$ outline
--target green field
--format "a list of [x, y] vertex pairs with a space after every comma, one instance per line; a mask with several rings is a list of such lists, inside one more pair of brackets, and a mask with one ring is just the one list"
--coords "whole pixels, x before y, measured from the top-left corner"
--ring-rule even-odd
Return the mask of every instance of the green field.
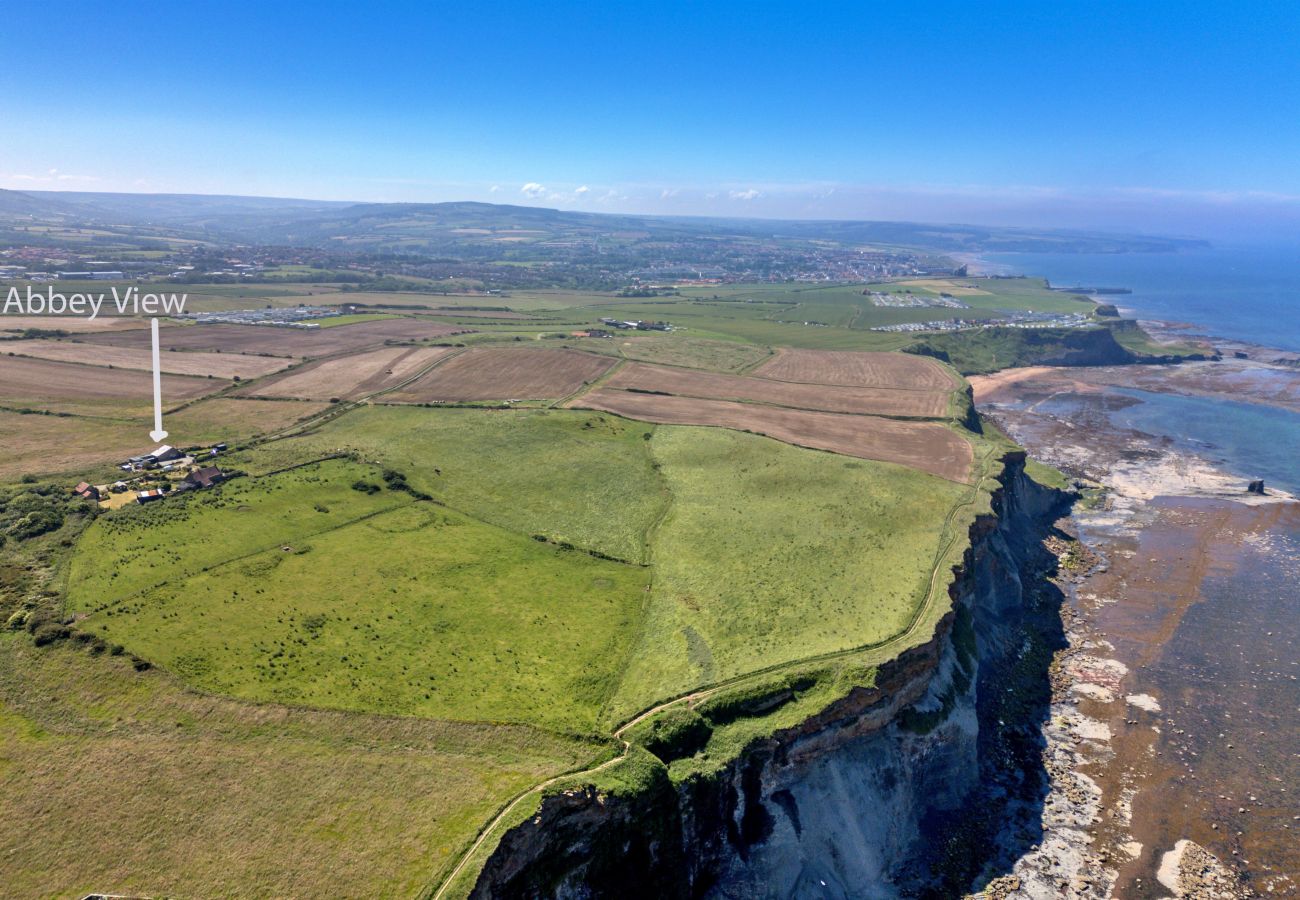
[[807, 451], [760, 437], [717, 429], [675, 427], [658, 429], [651, 446], [674, 500], [654, 540], [655, 579], [641, 637], [612, 710], [616, 719], [696, 687], [795, 659], [870, 644], [903, 630], [929, 590], [930, 575], [948, 511], [970, 493], [966, 487], [898, 466]]
[[[212, 491], [102, 516], [83, 536], [69, 572], [69, 607], [88, 616], [82, 626], [179, 674], [203, 690], [258, 700], [462, 720], [511, 721], [594, 732], [660, 699], [772, 665], [873, 643], [902, 630], [924, 598], [946, 515], [970, 490], [907, 468], [795, 448], [758, 436], [717, 429], [642, 425], [604, 414], [563, 410], [513, 411], [369, 407], [353, 411], [310, 435], [276, 441], [229, 459], [252, 473]], [[335, 459], [275, 470], [343, 449], [372, 463]]]
[[162, 671], [136, 672], [125, 657], [87, 654], [70, 646], [34, 647], [26, 634], [0, 634], [0, 790], [6, 814], [0, 818], [4, 895], [17, 897], [80, 896], [109, 889], [136, 896], [416, 896], [450, 869], [477, 828], [512, 796], [545, 778], [594, 764], [613, 753], [612, 745], [522, 726], [486, 726], [254, 704], [195, 693]]
[[528, 536], [540, 535], [638, 563], [646, 560], [646, 533], [663, 509], [667, 498], [648, 452], [646, 437], [655, 427], [600, 413], [559, 410], [436, 410], [397, 406], [359, 408], [317, 432], [267, 444], [234, 459], [251, 472], [265, 472], [333, 452], [352, 451], [405, 473], [414, 487], [469, 515]]

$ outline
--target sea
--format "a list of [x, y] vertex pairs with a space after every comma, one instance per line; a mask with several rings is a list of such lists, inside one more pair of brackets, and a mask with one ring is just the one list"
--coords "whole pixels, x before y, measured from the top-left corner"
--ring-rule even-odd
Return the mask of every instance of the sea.
[[[1152, 749], [1123, 762], [1145, 772], [1135, 804], [1134, 833], [1146, 847], [1142, 861], [1117, 884], [1117, 895], [1142, 898], [1168, 895], [1151, 877], [1160, 852], [1182, 837], [1193, 837], [1231, 865], [1258, 895], [1300, 896], [1300, 551], [1300, 503], [1238, 509], [1229, 528], [1206, 529], [1222, 503], [1164, 498], [1154, 503], [1166, 513], [1141, 532], [1131, 556], [1141, 564], [1170, 556], [1176, 561], [1166, 585], [1156, 573], [1129, 572], [1117, 602], [1097, 612], [1097, 620], [1131, 670], [1124, 689], [1160, 698], [1159, 732]], [[1133, 292], [1112, 298], [1128, 316], [1191, 325], [1193, 333], [1300, 353], [1300, 248], [1218, 247], [1177, 253], [1108, 255], [1000, 254], [984, 258], [999, 271], [1047, 277], [1054, 286], [1123, 287]], [[1240, 477], [1262, 477], [1271, 485], [1300, 495], [1300, 413], [1239, 398], [1188, 396], [1125, 387], [1121, 393], [1140, 402], [1114, 410], [1116, 424], [1162, 437]], [[1143, 576], [1155, 581], [1149, 590], [1138, 589]]]
[[[1300, 355], [1300, 246], [1219, 246], [1168, 253], [1098, 254], [986, 254], [981, 257], [983, 270], [1046, 277], [1054, 287], [1127, 288], [1132, 292], [1105, 297], [1130, 317], [1190, 325], [1194, 334], [1237, 340]], [[1300, 414], [1251, 403], [1132, 390], [1126, 393], [1143, 402], [1124, 410], [1124, 424], [1149, 433], [1160, 434], [1246, 478], [1265, 473], [1276, 486], [1300, 495]]]

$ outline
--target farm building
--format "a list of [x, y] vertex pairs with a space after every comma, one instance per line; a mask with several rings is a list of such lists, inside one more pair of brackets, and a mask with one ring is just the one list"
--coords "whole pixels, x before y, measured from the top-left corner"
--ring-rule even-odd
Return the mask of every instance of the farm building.
[[188, 474], [182, 482], [196, 488], [208, 488], [225, 480], [226, 476], [218, 467], [211, 466], [196, 469]]
[[125, 471], [134, 471], [140, 469], [149, 468], [167, 461], [180, 459], [184, 454], [169, 445], [161, 445], [149, 453], [139, 456], [132, 457], [118, 467]]
[[144, 504], [160, 500], [165, 498], [166, 494], [162, 489], [154, 489], [137, 492], [136, 499], [139, 504]]
[[76, 486], [73, 490], [74, 494], [85, 499], [96, 501], [100, 500], [100, 493], [97, 487], [83, 481]]

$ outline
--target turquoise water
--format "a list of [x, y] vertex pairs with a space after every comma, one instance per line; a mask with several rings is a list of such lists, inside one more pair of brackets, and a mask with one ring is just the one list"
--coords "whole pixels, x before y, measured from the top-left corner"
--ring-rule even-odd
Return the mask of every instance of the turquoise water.
[[1247, 479], [1263, 478], [1267, 485], [1300, 495], [1300, 454], [1295, 453], [1300, 444], [1300, 414], [1257, 404], [1126, 389], [1121, 393], [1143, 402], [1112, 413], [1109, 417], [1117, 424], [1152, 434], [1169, 436], [1181, 447], [1209, 460], [1223, 463], [1224, 468]]
[[[1010, 272], [1044, 276], [1057, 286], [1127, 287], [1134, 293], [1109, 297], [1132, 316], [1192, 323], [1202, 334], [1250, 341], [1287, 350], [1300, 351], [1300, 248], [1255, 248], [1224, 248], [1168, 254], [990, 254], [985, 259]], [[1141, 402], [1112, 415], [1116, 422], [1148, 433], [1167, 436], [1183, 448], [1220, 463], [1226, 470], [1246, 478], [1264, 478], [1267, 483], [1294, 493], [1300, 490], [1300, 414], [1252, 403], [1131, 390], [1124, 392]]]
[[1219, 248], [1164, 254], [988, 254], [982, 258], [1010, 272], [1047, 277], [1056, 286], [1127, 287], [1134, 293], [1106, 298], [1139, 317], [1195, 324], [1201, 333], [1300, 352], [1300, 247]]

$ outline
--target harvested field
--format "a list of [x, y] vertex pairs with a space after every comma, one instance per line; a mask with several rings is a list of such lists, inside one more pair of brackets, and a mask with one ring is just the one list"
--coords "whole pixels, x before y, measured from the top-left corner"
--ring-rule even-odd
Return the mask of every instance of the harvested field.
[[[54, 340], [29, 340], [2, 348], [20, 356], [125, 369], [136, 369], [152, 372], [152, 353], [149, 347], [137, 348]], [[263, 376], [284, 368], [291, 363], [286, 359], [274, 357], [260, 357], [241, 354], [190, 352], [162, 352], [159, 357], [162, 371], [175, 374], [231, 379], [237, 377], [248, 379]]]
[[291, 426], [299, 420], [324, 411], [330, 404], [320, 401], [244, 399], [227, 397], [217, 397], [198, 402], [168, 416], [164, 424], [180, 444], [198, 444], [223, 440], [237, 443], [249, 437], [270, 433]]
[[101, 315], [92, 320], [75, 316], [40, 316], [6, 315], [0, 321], [0, 337], [6, 332], [18, 332], [28, 329], [59, 330], [71, 333], [94, 333], [118, 330], [140, 329], [148, 327], [148, 320], [142, 317]]
[[460, 319], [467, 318], [475, 318], [509, 320], [545, 320], [541, 317], [536, 315], [508, 310], [495, 311], [491, 310], [459, 309], [455, 307], [440, 307], [442, 308], [411, 310], [411, 314], [420, 315], [437, 316]]
[[[433, 339], [462, 332], [466, 330], [426, 319], [401, 317], [321, 329], [303, 329], [266, 326], [216, 325], [174, 326], [160, 329], [160, 345], [163, 349], [217, 351], [225, 353], [263, 354], [285, 357], [315, 357], [380, 345], [392, 341]], [[149, 331], [125, 331], [89, 336], [85, 340], [117, 346], [150, 348]]]
[[248, 396], [326, 400], [334, 398], [347, 399], [370, 394], [401, 383], [453, 349], [445, 347], [387, 347], [352, 356], [313, 362], [282, 376], [250, 387], [241, 392]]
[[[50, 410], [54, 411], [127, 418], [152, 412], [152, 373], [137, 370], [117, 369], [111, 370], [68, 363], [4, 355], [0, 357], [0, 406]], [[225, 380], [166, 375], [161, 378], [164, 403], [171, 406], [215, 392], [229, 385]]]
[[624, 357], [641, 361], [723, 372], [738, 372], [762, 361], [771, 355], [771, 351], [765, 347], [729, 341], [684, 337], [679, 334], [636, 336], [619, 340], [618, 345]]
[[759, 433], [787, 443], [863, 458], [902, 464], [960, 483], [970, 480], [972, 456], [971, 446], [953, 431], [938, 423], [901, 421], [865, 416], [779, 408], [717, 400], [644, 394], [602, 388], [575, 400], [571, 405], [607, 411], [630, 418], [662, 424], [710, 425]]
[[615, 363], [613, 359], [577, 351], [557, 349], [519, 348], [475, 348], [450, 359], [407, 387], [385, 398], [402, 402], [461, 401], [515, 399], [551, 399], [565, 397], [606, 372]]
[[915, 417], [942, 417], [947, 409], [951, 390], [902, 390], [890, 388], [806, 384], [723, 374], [631, 362], [618, 371], [607, 383], [611, 387], [709, 399], [739, 400], [773, 404], [780, 406], [833, 412]]
[[888, 352], [832, 351], [782, 348], [775, 357], [759, 366], [751, 374], [765, 378], [791, 382], [866, 387], [883, 387], [900, 389], [952, 391], [958, 385], [939, 362], [918, 355]]
[[[80, 476], [99, 471], [109, 474], [120, 460], [151, 448], [147, 433], [152, 421], [143, 413], [136, 421], [120, 421], [0, 411], [0, 480], [11, 480], [25, 474], [48, 474], [75, 472]], [[326, 403], [277, 400], [241, 400], [222, 397], [201, 401], [165, 418], [165, 425], [175, 443], [183, 445], [222, 440], [238, 443], [252, 435], [276, 431], [328, 407]]]

